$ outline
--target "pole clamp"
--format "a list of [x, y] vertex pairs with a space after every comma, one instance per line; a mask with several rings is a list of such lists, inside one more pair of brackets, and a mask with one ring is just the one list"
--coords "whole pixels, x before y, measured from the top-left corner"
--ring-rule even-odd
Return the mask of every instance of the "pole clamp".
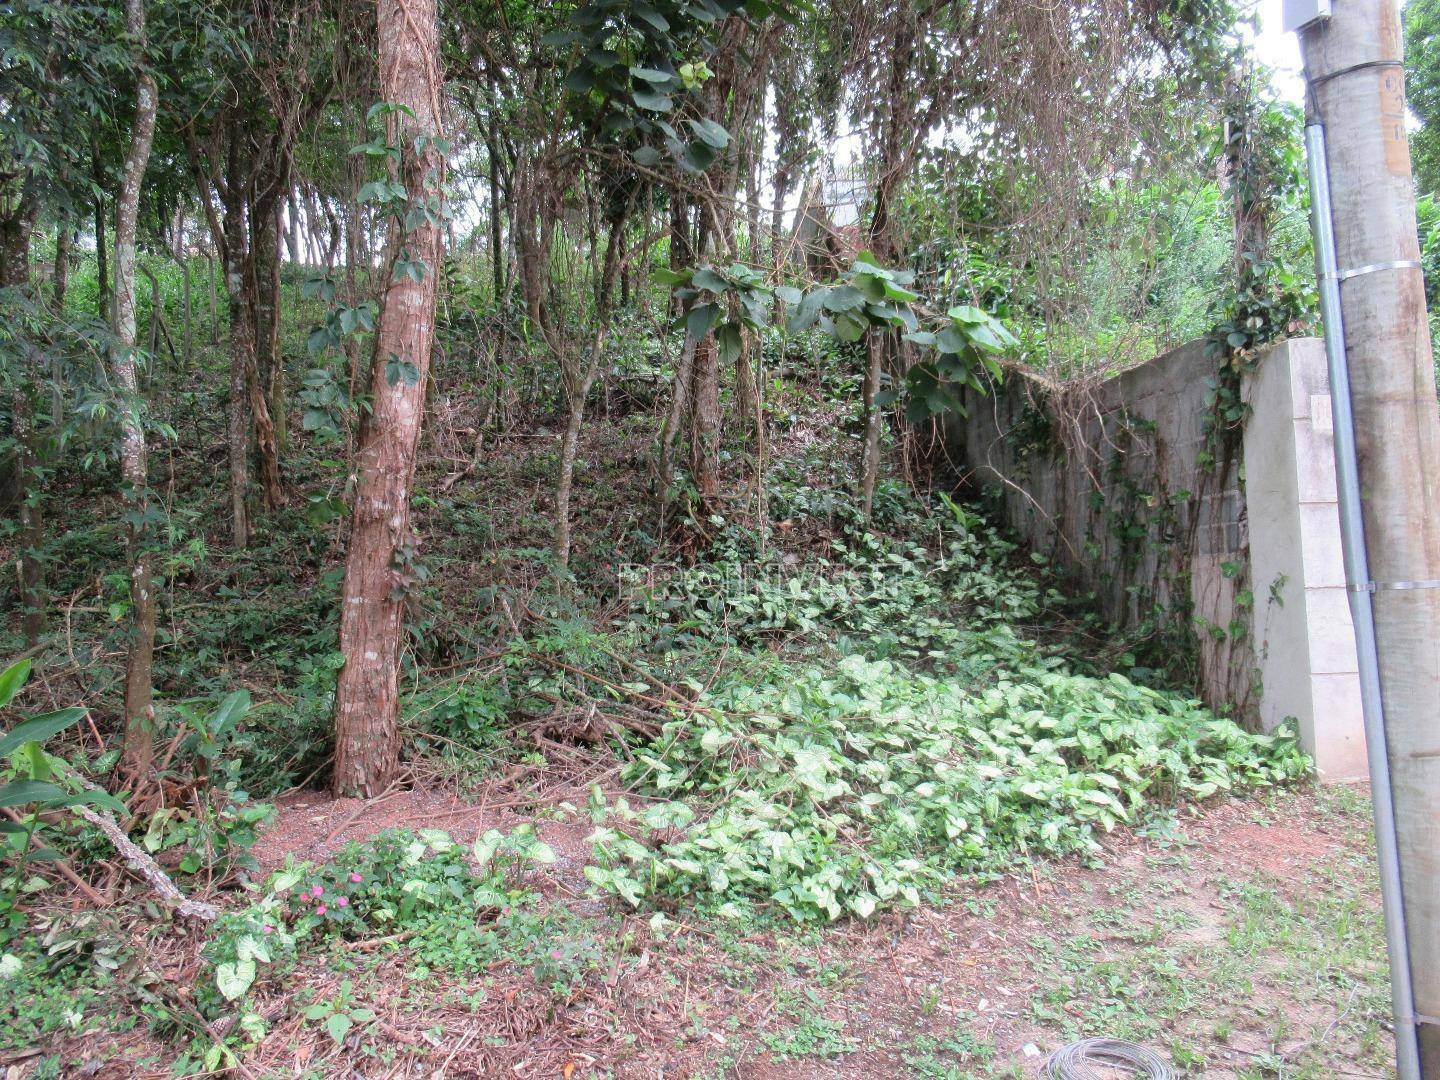
[[1374, 593], [1381, 591], [1404, 591], [1428, 589], [1440, 589], [1440, 579], [1433, 580], [1386, 582], [1369, 581], [1350, 585], [1348, 589], [1352, 592]]
[[1360, 276], [1372, 273], [1397, 269], [1423, 269], [1422, 263], [1417, 260], [1395, 260], [1393, 261], [1379, 262], [1350, 269], [1322, 273], [1321, 278], [1339, 281], [1343, 281]]

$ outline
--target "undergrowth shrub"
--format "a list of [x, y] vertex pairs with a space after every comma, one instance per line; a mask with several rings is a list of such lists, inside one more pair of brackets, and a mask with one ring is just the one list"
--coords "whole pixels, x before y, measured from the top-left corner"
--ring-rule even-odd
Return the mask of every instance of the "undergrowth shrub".
[[826, 556], [814, 555], [804, 563], [776, 561], [759, 564], [731, 558], [659, 574], [649, 570], [630, 575], [638, 589], [636, 622], [652, 628], [662, 644], [686, 645], [696, 642], [730, 642], [746, 646], [782, 639], [793, 644], [838, 643], [843, 653], [863, 648], [871, 656], [940, 660], [975, 629], [1032, 619], [1054, 598], [1033, 565], [1023, 571], [1011, 562], [1017, 546], [953, 503], [948, 514], [927, 520], [912, 511], [904, 536], [850, 532], [830, 542]]
[[248, 995], [264, 969], [283, 974], [300, 956], [333, 941], [355, 941], [379, 935], [396, 935], [423, 965], [473, 973], [504, 959], [525, 966], [552, 989], [568, 988], [594, 965], [573, 940], [562, 946], [550, 943], [561, 916], [535, 911], [535, 894], [520, 881], [519, 871], [529, 865], [553, 862], [555, 856], [529, 825], [522, 825], [507, 835], [492, 829], [467, 850], [441, 830], [386, 830], [366, 842], [349, 844], [324, 865], [290, 864], [269, 879], [259, 899], [244, 908], [220, 915], [204, 954], [214, 969], [213, 985], [204, 986], [200, 999], [214, 1015]]
[[970, 640], [947, 667], [955, 674], [935, 678], [895, 662], [847, 656], [834, 665], [782, 666], [769, 677], [712, 694], [693, 713], [667, 723], [660, 737], [628, 767], [625, 778], [644, 794], [692, 801], [657, 804], [638, 816], [622, 803], [598, 809], [590, 881], [636, 905], [663, 897], [774, 902], [799, 920], [832, 920], [851, 912], [864, 918], [885, 905], [918, 903], [921, 893], [955, 871], [994, 871], [1023, 857], [1097, 850], [1096, 834], [1130, 821], [1147, 805], [1298, 778], [1308, 764], [1289, 731], [1257, 736], [1206, 711], [1198, 702], [1136, 685], [1118, 675], [1103, 678], [1075, 675], [1001, 628]]

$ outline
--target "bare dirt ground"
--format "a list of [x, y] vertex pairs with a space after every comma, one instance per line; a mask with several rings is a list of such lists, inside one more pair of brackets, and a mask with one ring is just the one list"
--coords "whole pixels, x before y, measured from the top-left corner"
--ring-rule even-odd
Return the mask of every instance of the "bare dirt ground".
[[[672, 911], [662, 924], [586, 895], [587, 822], [578, 814], [465, 804], [449, 793], [403, 791], [370, 805], [309, 792], [288, 796], [255, 850], [267, 870], [292, 857], [314, 861], [387, 828], [440, 828], [460, 841], [529, 820], [558, 856], [535, 880], [548, 912], [545, 931], [597, 959], [572, 989], [559, 993], [510, 961], [460, 976], [398, 934], [309, 956], [255, 1004], [269, 1032], [232, 1075], [256, 1077], [381, 1077], [850, 1078], [903, 1077], [949, 1079], [1040, 1076], [1048, 1052], [1079, 1037], [1104, 1035], [1142, 1041], [1171, 1059], [1180, 1075], [1236, 1080], [1391, 1076], [1383, 938], [1362, 788], [1292, 790], [1192, 807], [1110, 840], [1102, 860], [1024, 865], [996, 882], [957, 882], [944, 897], [913, 911], [825, 928]], [[34, 1053], [0, 1061], [6, 1080], [45, 1075], [148, 1078], [171, 1075], [174, 1054], [138, 1024], [129, 1032], [95, 1030]], [[330, 1000], [346, 992], [375, 1015], [338, 1045], [305, 1017], [299, 1003]], [[192, 953], [173, 962], [200, 977]], [[36, 1069], [41, 1060], [65, 1063], [56, 1073]]]
[[[403, 948], [354, 976], [359, 994], [385, 1001], [385, 1042], [405, 1052], [389, 1067], [340, 1050], [317, 1062], [296, 1024], [294, 1059], [268, 1058], [275, 1075], [434, 1075], [677, 1077], [986, 1077], [1037, 1075], [1048, 1052], [1077, 1037], [1103, 1035], [1133, 1038], [1166, 1053], [1184, 1073], [1217, 1078], [1386, 1076], [1385, 971], [1362, 791], [1283, 792], [1186, 811], [1150, 836], [1117, 835], [1100, 865], [1038, 864], [995, 883], [956, 885], [942, 905], [819, 931], [676, 919], [669, 933], [654, 934], [646, 921], [582, 899], [585, 823], [529, 818], [559, 855], [547, 895], [596, 920], [597, 930], [631, 942], [597, 983], [559, 1004], [509, 973], [459, 986], [427, 981], [423, 994], [411, 995]], [[393, 826], [446, 828], [458, 841], [528, 820], [514, 811], [467, 807], [448, 797], [407, 792], [373, 809], [317, 795], [294, 798], [260, 845], [267, 862], [289, 851], [314, 860], [344, 842]], [[320, 850], [295, 847], [321, 834]]]

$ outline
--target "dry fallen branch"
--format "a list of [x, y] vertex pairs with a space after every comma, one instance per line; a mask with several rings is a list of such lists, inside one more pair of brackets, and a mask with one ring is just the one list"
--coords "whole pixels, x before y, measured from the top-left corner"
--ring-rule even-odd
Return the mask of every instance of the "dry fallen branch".
[[74, 808], [82, 817], [103, 832], [134, 873], [143, 880], [163, 899], [171, 903], [180, 916], [209, 922], [219, 915], [219, 909], [213, 905], [186, 898], [153, 859], [133, 842], [110, 814], [83, 805]]

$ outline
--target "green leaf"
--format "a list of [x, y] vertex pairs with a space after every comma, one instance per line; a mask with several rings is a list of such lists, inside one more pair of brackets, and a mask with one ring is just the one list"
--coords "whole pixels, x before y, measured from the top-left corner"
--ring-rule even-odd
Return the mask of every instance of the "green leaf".
[[15, 695], [28, 679], [32, 668], [32, 662], [26, 659], [9, 666], [0, 676], [0, 708], [7, 707]]
[[0, 758], [7, 756], [23, 743], [30, 742], [42, 743], [59, 732], [72, 726], [86, 715], [86, 708], [72, 707], [63, 710], [33, 718], [22, 723], [0, 738]]
[[388, 385], [393, 387], [402, 381], [409, 386], [414, 386], [419, 383], [420, 374], [418, 368], [412, 363], [392, 355], [386, 364], [385, 372]]
[[670, 112], [673, 108], [673, 100], [666, 94], [651, 90], [637, 88], [631, 92], [631, 97], [637, 107], [653, 112]]
[[685, 145], [679, 156], [682, 165], [690, 171], [702, 172], [714, 162], [716, 154], [713, 148], [701, 141], [697, 140]]
[[594, 74], [589, 68], [577, 67], [568, 73], [562, 81], [562, 85], [565, 90], [577, 93], [585, 93], [592, 89], [596, 86], [596, 79]]
[[714, 121], [706, 119], [686, 120], [686, 124], [703, 143], [716, 150], [723, 150], [729, 145], [730, 135], [724, 127]]
[[654, 84], [665, 84], [675, 81], [677, 76], [653, 68], [637, 67], [631, 66], [628, 71], [632, 76], [643, 81]]
[[35, 803], [51, 805], [62, 805], [69, 797], [68, 793], [54, 784], [31, 780], [16, 780], [0, 784], [0, 807], [10, 807]]
[[353, 1025], [350, 1016], [342, 1013], [334, 1013], [325, 1021], [325, 1030], [337, 1044], [341, 1044]]
[[235, 1001], [244, 995], [254, 982], [257, 972], [255, 960], [247, 959], [219, 964], [216, 969], [216, 987], [227, 1001]]
[[730, 283], [712, 268], [708, 266], [702, 266], [693, 273], [690, 281], [698, 288], [703, 289], [716, 293], [724, 293], [731, 288]]
[[482, 867], [488, 866], [499, 849], [505, 838], [503, 833], [496, 829], [492, 829], [477, 838], [472, 847], [472, 853], [477, 863]]
[[850, 311], [865, 307], [866, 297], [857, 289], [850, 285], [840, 285], [826, 291], [823, 300], [825, 310], [834, 313]]
[[251, 699], [247, 690], [239, 689], [226, 696], [209, 720], [208, 725], [212, 733], [224, 732], [240, 721], [248, 712], [251, 706]]
[[975, 325], [982, 325], [990, 322], [992, 317], [981, 309], [968, 305], [961, 305], [948, 309], [947, 316], [956, 322]]
[[670, 29], [671, 24], [662, 14], [649, 4], [637, 3], [631, 7], [631, 14], [647, 23], [656, 31], [661, 34], [667, 33]]
[[743, 339], [740, 327], [732, 322], [726, 322], [717, 328], [716, 335], [720, 361], [723, 365], [732, 363], [740, 356], [743, 345]]
[[697, 341], [702, 340], [709, 332], [719, 314], [718, 304], [710, 303], [693, 306], [687, 317], [686, 324], [687, 332]]
[[829, 290], [824, 288], [816, 288], [805, 294], [799, 303], [798, 308], [787, 323], [787, 330], [792, 333], [799, 333], [811, 327], [815, 322], [825, 304], [826, 297]]

